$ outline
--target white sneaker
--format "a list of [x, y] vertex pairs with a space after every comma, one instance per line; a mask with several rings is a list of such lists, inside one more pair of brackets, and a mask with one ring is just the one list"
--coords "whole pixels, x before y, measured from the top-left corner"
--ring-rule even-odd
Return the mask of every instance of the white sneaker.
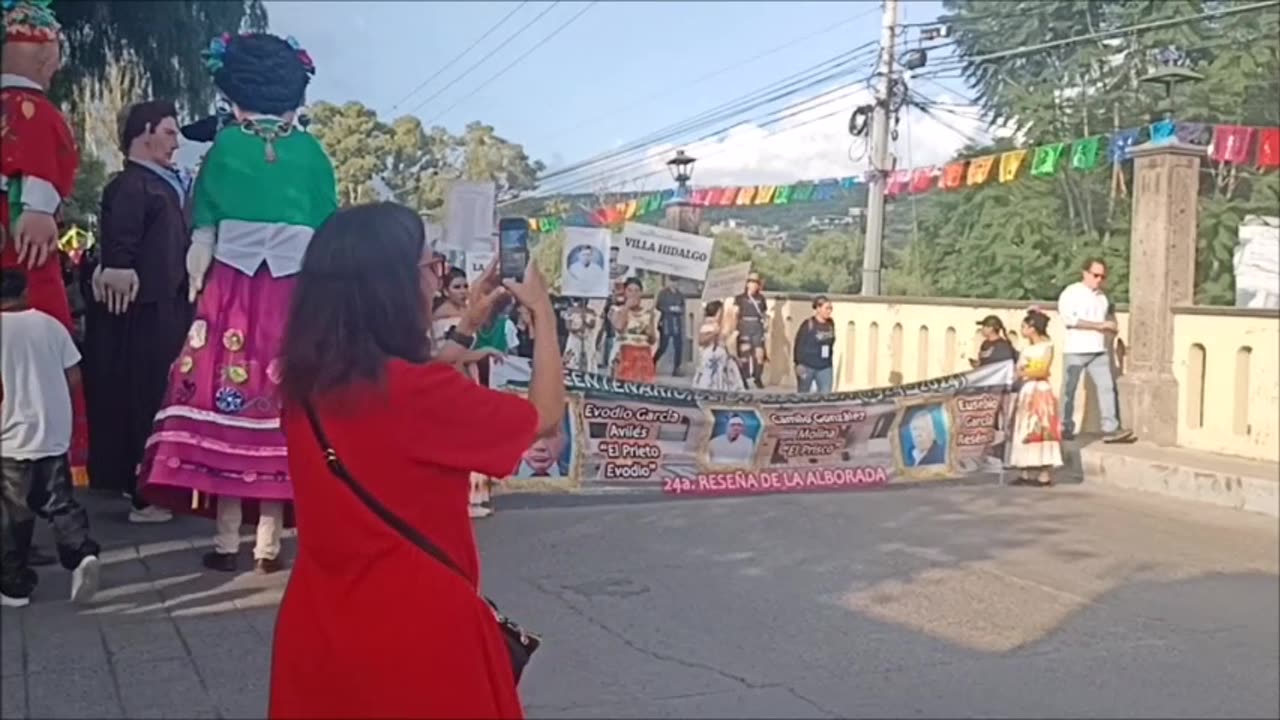
[[86, 556], [72, 572], [71, 591], [70, 598], [73, 603], [87, 603], [91, 601], [98, 590], [101, 564], [99, 558], [95, 556]]
[[25, 597], [21, 598], [0, 594], [0, 606], [16, 608], [24, 607], [30, 604], [30, 597]]
[[469, 518], [484, 518], [493, 514], [492, 509], [478, 505], [473, 504], [469, 506]]
[[137, 524], [150, 524], [170, 522], [173, 518], [172, 511], [153, 505], [149, 505], [141, 509], [131, 509], [129, 516], [129, 522]]

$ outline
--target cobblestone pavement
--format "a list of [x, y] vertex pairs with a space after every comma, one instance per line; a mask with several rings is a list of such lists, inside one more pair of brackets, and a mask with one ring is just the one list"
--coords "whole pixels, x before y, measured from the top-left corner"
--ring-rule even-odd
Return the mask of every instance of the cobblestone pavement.
[[[547, 637], [527, 674], [521, 691], [531, 717], [962, 717], [966, 716], [1171, 717], [1277, 717], [1280, 713], [1276, 520], [1260, 516], [1074, 485], [1048, 490], [939, 485], [852, 493], [707, 500], [666, 500], [648, 496], [503, 498], [498, 515], [479, 524], [487, 590], [511, 614]], [[264, 717], [274, 612], [286, 579], [200, 572], [199, 553], [210, 528], [203, 520], [183, 519], [168, 526], [128, 527], [122, 500], [91, 498], [95, 531], [108, 548], [99, 603], [81, 610], [67, 604], [67, 573], [47, 568], [35, 604], [3, 613], [3, 718]]]

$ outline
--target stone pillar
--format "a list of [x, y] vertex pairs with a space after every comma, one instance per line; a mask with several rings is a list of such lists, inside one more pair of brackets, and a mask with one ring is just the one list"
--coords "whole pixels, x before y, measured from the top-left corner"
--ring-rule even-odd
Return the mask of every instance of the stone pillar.
[[663, 225], [669, 229], [697, 235], [701, 218], [701, 209], [690, 202], [679, 200], [674, 200], [666, 205]]
[[1177, 443], [1179, 386], [1171, 368], [1174, 355], [1174, 306], [1192, 304], [1194, 298], [1200, 170], [1206, 148], [1174, 142], [1155, 145], [1148, 143], [1133, 148], [1134, 168], [1133, 215], [1131, 225], [1129, 290], [1129, 319], [1126, 374], [1117, 380], [1122, 424], [1133, 430], [1140, 439], [1168, 447]]
[[[680, 190], [665, 204], [663, 226], [669, 229], [690, 234], [698, 234], [702, 214], [701, 207], [694, 205], [691, 200], [691, 194], [687, 187]], [[697, 298], [690, 298], [687, 305], [693, 316], [685, 318], [685, 336], [682, 351], [682, 363], [687, 373], [691, 365], [695, 367], [698, 361], [694, 336], [689, 330], [698, 326], [694, 319], [701, 317], [701, 307]], [[663, 357], [663, 363], [669, 362], [670, 352], [667, 357]], [[667, 280], [663, 278], [664, 285]]]

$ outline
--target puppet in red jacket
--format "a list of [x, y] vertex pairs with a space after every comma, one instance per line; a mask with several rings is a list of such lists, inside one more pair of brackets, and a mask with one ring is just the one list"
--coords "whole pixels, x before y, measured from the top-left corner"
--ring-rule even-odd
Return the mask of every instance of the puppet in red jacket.
[[[2, 51], [3, 74], [0, 78], [0, 213], [0, 268], [21, 268], [26, 272], [30, 306], [54, 317], [73, 331], [71, 312], [58, 249], [59, 232], [57, 218], [63, 201], [71, 195], [79, 161], [77, 146], [65, 118], [45, 94], [62, 60], [62, 33], [47, 0], [3, 0], [5, 33]], [[83, 398], [80, 388], [73, 388], [75, 419], [71, 452], [72, 466], [82, 475], [87, 445]]]

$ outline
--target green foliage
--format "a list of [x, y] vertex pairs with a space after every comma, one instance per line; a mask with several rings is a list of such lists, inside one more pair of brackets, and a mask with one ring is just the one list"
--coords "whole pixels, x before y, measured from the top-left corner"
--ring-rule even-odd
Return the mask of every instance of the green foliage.
[[69, 226], [77, 226], [86, 230], [96, 230], [102, 190], [108, 179], [105, 164], [94, 155], [86, 154], [82, 156], [72, 194], [63, 206], [63, 222]]
[[463, 133], [455, 136], [440, 127], [425, 129], [417, 118], [405, 115], [387, 124], [379, 119], [375, 111], [357, 102], [349, 102], [340, 106], [320, 101], [311, 108], [312, 124], [310, 130], [321, 141], [334, 163], [338, 179], [340, 200], [345, 205], [371, 201], [379, 196], [379, 182], [399, 201], [424, 213], [442, 207], [449, 182], [453, 180], [494, 181], [500, 201], [535, 188], [537, 175], [544, 167], [540, 161], [531, 161], [521, 145], [509, 141], [496, 134], [493, 127], [475, 122], [468, 124]]
[[[1187, 53], [1205, 80], [1174, 91], [1177, 120], [1272, 126], [1280, 124], [1280, 14], [1272, 9], [1053, 48], [1015, 58], [982, 63], [964, 60], [989, 53], [1158, 20], [1192, 15], [1236, 3], [1210, 0], [1012, 0], [998, 5], [976, 0], [945, 0], [965, 76], [991, 122], [1008, 124], [1026, 137], [1025, 146], [1080, 138], [1150, 123], [1164, 94], [1139, 79], [1154, 69], [1153, 52], [1171, 45]], [[1112, 298], [1126, 302], [1133, 168], [1114, 169], [1105, 163], [1092, 172], [1061, 170], [1052, 178], [1021, 177], [1010, 184], [991, 182], [977, 189], [930, 193], [915, 199], [916, 239], [905, 251], [889, 254], [888, 288], [893, 292], [925, 292], [943, 296], [1036, 299], [1052, 298], [1063, 284], [1075, 279], [1082, 258], [1098, 254], [1109, 261]], [[1231, 262], [1239, 220], [1249, 213], [1276, 214], [1278, 189], [1275, 175], [1259, 177], [1242, 168], [1238, 182], [1216, 185], [1208, 161], [1202, 174], [1197, 299], [1207, 303], [1232, 303], [1234, 296]], [[966, 158], [1004, 150], [1002, 144], [964, 149]], [[907, 211], [905, 200], [890, 206], [890, 224]], [[1120, 181], [1129, 192], [1114, 191]]]
[[194, 115], [204, 113], [211, 106], [214, 90], [200, 55], [210, 39], [219, 33], [267, 29], [267, 14], [261, 0], [165, 0], [161, 2], [133, 0], [92, 1], [86, 0], [58, 0], [52, 5], [68, 39], [69, 57], [53, 88], [53, 95], [60, 100], [74, 102], [74, 89], [82, 84], [102, 81], [112, 61], [126, 61], [145, 74], [150, 96], [181, 100]]
[[748, 261], [753, 261], [753, 269], [764, 276], [766, 286], [774, 291], [829, 293], [857, 293], [861, 284], [861, 261], [863, 238], [857, 234], [829, 232], [811, 238], [800, 255], [786, 254], [772, 248], [754, 252], [743, 236], [736, 232], [724, 232], [715, 236], [711, 267], [716, 268]]
[[551, 288], [558, 288], [563, 270], [562, 258], [564, 249], [565, 234], [562, 229], [551, 233], [543, 233], [536, 236], [537, 240], [531, 249], [532, 257], [536, 266], [542, 273]]

